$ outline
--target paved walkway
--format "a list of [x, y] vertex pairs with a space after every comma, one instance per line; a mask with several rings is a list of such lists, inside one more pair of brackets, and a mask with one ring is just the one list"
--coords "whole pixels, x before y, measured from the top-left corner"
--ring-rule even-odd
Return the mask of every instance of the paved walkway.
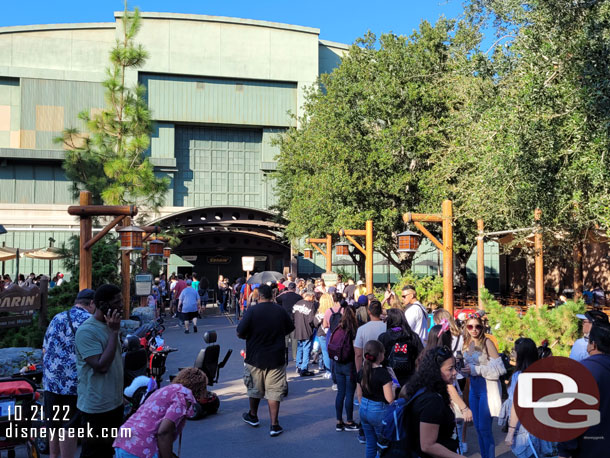
[[[168, 373], [175, 373], [180, 366], [192, 365], [203, 343], [203, 332], [212, 329], [217, 331], [222, 357], [228, 348], [233, 348], [233, 353], [226, 367], [220, 374], [220, 383], [211, 388], [220, 396], [221, 404], [218, 414], [198, 421], [188, 422], [183, 433], [181, 457], [204, 456], [208, 458], [223, 457], [278, 457], [289, 458], [342, 456], [357, 457], [364, 456], [364, 446], [358, 443], [355, 432], [336, 432], [334, 409], [335, 392], [331, 390], [332, 382], [319, 376], [304, 378], [296, 376], [293, 362], [288, 366], [289, 384], [289, 396], [282, 402], [280, 410], [280, 423], [286, 431], [276, 438], [269, 437], [269, 417], [265, 400], [261, 404], [259, 415], [261, 424], [257, 429], [244, 424], [240, 416], [247, 410], [248, 403], [242, 379], [243, 360], [239, 353], [246, 343], [236, 337], [235, 326], [224, 316], [208, 316], [199, 322], [199, 333], [186, 335], [177, 320], [167, 319], [166, 341], [172, 346], [181, 350], [168, 356]], [[513, 456], [502, 442], [504, 436], [496, 424], [495, 431], [498, 457], [507, 458]], [[468, 438], [469, 450], [466, 456], [479, 457], [476, 434], [471, 427]], [[357, 419], [357, 407], [354, 413]]]

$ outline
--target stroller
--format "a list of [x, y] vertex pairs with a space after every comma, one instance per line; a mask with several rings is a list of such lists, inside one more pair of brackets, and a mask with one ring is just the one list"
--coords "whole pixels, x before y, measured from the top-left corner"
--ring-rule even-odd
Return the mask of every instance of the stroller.
[[0, 378], [0, 451], [8, 451], [8, 458], [15, 457], [17, 447], [25, 447], [28, 458], [40, 458], [41, 452], [34, 431], [40, 431], [37, 418], [43, 415], [42, 410], [37, 402], [39, 395], [36, 390], [35, 382], [26, 377], [13, 377], [9, 378]]
[[[208, 381], [208, 386], [212, 386], [214, 383], [218, 383], [220, 369], [225, 366], [232, 353], [231, 349], [228, 350], [222, 361], [219, 361], [220, 353], [220, 345], [216, 344], [217, 339], [217, 335], [216, 331], [209, 331], [204, 333], [203, 339], [208, 346], [200, 350], [193, 367], [200, 369], [206, 374]], [[218, 396], [214, 392], [208, 391], [204, 397], [197, 399], [197, 403], [194, 407], [194, 415], [188, 420], [197, 420], [203, 418], [208, 415], [216, 413], [218, 411], [220, 403]], [[175, 376], [170, 376], [171, 381]]]

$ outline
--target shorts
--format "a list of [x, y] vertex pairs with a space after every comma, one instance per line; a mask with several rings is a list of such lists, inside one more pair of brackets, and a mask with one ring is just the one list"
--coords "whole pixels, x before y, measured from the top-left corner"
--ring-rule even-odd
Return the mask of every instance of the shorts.
[[64, 428], [80, 426], [80, 416], [76, 407], [77, 403], [77, 395], [64, 395], [53, 393], [49, 391], [45, 391], [43, 396], [44, 408], [45, 424], [47, 428]]
[[198, 318], [199, 314], [196, 310], [195, 312], [181, 312], [180, 314], [182, 322], [183, 321], [189, 321], [195, 318]]
[[263, 369], [252, 366], [245, 363], [244, 376], [244, 383], [247, 389], [247, 397], [260, 399], [264, 398], [268, 400], [281, 402], [287, 394], [288, 388], [285, 366], [277, 368]]

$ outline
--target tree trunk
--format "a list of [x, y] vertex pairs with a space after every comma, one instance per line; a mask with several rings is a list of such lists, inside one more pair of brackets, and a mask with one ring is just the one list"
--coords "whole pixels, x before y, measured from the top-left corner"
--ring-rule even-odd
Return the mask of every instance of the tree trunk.
[[366, 277], [365, 272], [365, 256], [360, 254], [361, 255], [355, 256], [357, 255], [351, 252], [350, 251], [350, 256], [356, 267], [358, 271], [359, 279], [363, 280], [363, 282]]
[[458, 286], [459, 290], [462, 295], [467, 293], [468, 289], [467, 264], [468, 259], [471, 253], [468, 252], [455, 252], [454, 255], [457, 265], [457, 278]]
[[582, 241], [578, 241], [574, 247], [573, 277], [573, 291], [574, 289], [573, 297], [576, 302], [582, 298], [583, 290], [583, 271], [582, 267], [583, 251], [583, 245]]

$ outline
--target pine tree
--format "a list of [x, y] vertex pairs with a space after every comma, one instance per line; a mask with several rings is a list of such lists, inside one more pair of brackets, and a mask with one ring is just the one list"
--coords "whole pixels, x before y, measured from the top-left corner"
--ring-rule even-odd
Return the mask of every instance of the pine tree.
[[156, 177], [152, 165], [145, 154], [150, 144], [151, 118], [144, 96], [145, 88], [137, 83], [132, 89], [126, 86], [126, 74], [141, 67], [149, 55], [142, 46], [134, 42], [141, 25], [138, 9], [131, 13], [126, 9], [122, 18], [123, 35], [110, 52], [110, 66], [106, 69], [107, 77], [103, 84], [105, 89], [106, 109], [94, 114], [84, 111], [78, 116], [85, 123], [88, 133], [82, 133], [76, 128], [65, 129], [62, 136], [55, 140], [68, 150], [63, 166], [67, 176], [73, 183], [72, 190], [76, 196], [83, 189], [91, 191], [94, 203], [113, 205], [138, 205], [144, 209], [157, 210], [164, 202], [169, 185], [168, 179]]

